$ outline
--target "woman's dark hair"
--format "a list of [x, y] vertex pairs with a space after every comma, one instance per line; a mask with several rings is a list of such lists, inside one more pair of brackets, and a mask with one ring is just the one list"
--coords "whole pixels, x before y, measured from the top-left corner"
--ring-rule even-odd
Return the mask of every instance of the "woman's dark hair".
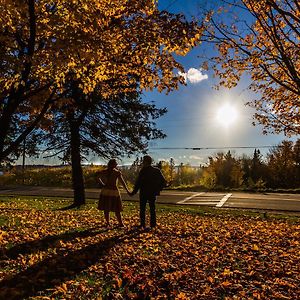
[[109, 169], [113, 168], [117, 166], [117, 162], [116, 159], [110, 159], [107, 165], [107, 166]]

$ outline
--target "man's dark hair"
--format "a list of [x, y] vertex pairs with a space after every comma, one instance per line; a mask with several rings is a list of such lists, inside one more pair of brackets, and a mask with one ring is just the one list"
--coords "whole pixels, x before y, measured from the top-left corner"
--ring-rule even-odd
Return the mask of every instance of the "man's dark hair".
[[145, 163], [151, 165], [152, 163], [152, 157], [148, 155], [145, 155], [143, 158], [143, 163]]

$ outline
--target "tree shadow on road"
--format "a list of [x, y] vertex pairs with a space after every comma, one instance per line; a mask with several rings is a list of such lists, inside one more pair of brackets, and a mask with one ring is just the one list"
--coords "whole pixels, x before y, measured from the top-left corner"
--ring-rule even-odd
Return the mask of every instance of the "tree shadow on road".
[[97, 243], [90, 245], [78, 250], [60, 253], [51, 257], [49, 257], [40, 262], [33, 265], [13, 276], [0, 282], [0, 298], [13, 300], [18, 299], [22, 299], [36, 295], [41, 292], [60, 284], [65, 281], [72, 279], [82, 271], [93, 265], [106, 256], [109, 250], [116, 245], [128, 240], [140, 234], [141, 232], [133, 229], [113, 237], [109, 238]]

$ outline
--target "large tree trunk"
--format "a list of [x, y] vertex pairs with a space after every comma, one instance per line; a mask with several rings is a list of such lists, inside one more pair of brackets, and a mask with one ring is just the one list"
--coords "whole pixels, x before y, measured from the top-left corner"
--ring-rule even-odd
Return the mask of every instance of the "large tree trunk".
[[4, 114], [4, 111], [2, 115], [0, 118], [1, 127], [0, 134], [0, 163], [6, 158], [4, 153], [5, 147], [5, 139], [8, 135], [9, 127], [11, 120], [11, 114]]
[[76, 207], [85, 204], [85, 192], [84, 187], [83, 172], [81, 164], [80, 145], [80, 143], [79, 122], [73, 119], [69, 121], [70, 126], [71, 140], [71, 153], [72, 175], [72, 180], [74, 195], [74, 201], [73, 206]]

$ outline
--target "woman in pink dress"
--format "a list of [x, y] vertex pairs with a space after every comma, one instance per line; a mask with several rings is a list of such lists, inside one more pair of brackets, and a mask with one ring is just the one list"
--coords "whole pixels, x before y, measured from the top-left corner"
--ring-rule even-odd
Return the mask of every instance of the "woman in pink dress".
[[98, 206], [98, 209], [104, 211], [104, 216], [106, 221], [106, 225], [109, 226], [110, 217], [109, 212], [115, 212], [116, 217], [118, 221], [120, 227], [124, 226], [122, 221], [121, 212], [123, 210], [120, 192], [118, 188], [118, 182], [119, 180], [129, 195], [130, 193], [124, 180], [122, 174], [120, 170], [116, 169], [117, 165], [117, 161], [114, 159], [109, 160], [109, 161], [106, 169], [100, 172], [99, 177], [99, 183], [103, 186], [101, 190], [100, 195]]

